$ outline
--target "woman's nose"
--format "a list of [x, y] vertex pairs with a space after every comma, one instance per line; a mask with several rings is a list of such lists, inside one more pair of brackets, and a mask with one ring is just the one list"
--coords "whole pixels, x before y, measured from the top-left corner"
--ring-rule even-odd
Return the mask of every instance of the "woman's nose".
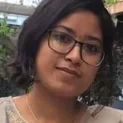
[[74, 64], [80, 64], [81, 62], [81, 57], [80, 50], [80, 46], [81, 45], [77, 44], [65, 55], [65, 59], [70, 61]]

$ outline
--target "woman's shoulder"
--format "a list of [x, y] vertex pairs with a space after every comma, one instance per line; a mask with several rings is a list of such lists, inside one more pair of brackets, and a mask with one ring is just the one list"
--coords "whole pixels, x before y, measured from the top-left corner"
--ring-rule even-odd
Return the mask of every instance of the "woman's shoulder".
[[106, 114], [110, 112], [110, 114], [115, 114], [115, 113], [123, 115], [123, 110], [113, 108], [108, 106], [100, 105], [95, 105], [91, 106], [87, 109], [90, 111], [93, 117], [94, 116], [98, 115], [103, 112], [104, 113], [105, 111]]
[[13, 97], [2, 97], [4, 98], [0, 98], [0, 123], [6, 123], [7, 119], [7, 118], [6, 114], [7, 116], [7, 110], [11, 102], [11, 98]]
[[19, 98], [19, 96], [17, 97], [13, 97], [9, 96], [11, 97], [0, 98], [0, 123], [25, 123], [27, 122], [23, 119], [18, 110], [16, 107], [15, 102], [14, 104], [13, 98]]
[[8, 97], [1, 97], [0, 100], [0, 104], [2, 104], [6, 102], [6, 101], [10, 101], [12, 97], [10, 96]]
[[0, 98], [0, 113], [2, 108], [3, 109], [5, 110], [8, 106], [9, 105], [12, 103], [11, 99], [12, 101], [12, 97], [10, 96], [8, 97], [4, 97]]
[[[90, 111], [91, 116], [94, 121], [94, 123], [123, 123], [123, 110], [115, 109], [110, 107], [99, 105], [93, 105], [95, 106], [90, 106], [88, 109], [89, 113]], [[88, 123], [90, 123], [89, 121]]]
[[13, 97], [9, 96], [11, 97], [4, 97], [0, 98], [0, 113], [2, 108], [3, 109], [5, 110], [5, 109], [11, 102], [11, 98]]

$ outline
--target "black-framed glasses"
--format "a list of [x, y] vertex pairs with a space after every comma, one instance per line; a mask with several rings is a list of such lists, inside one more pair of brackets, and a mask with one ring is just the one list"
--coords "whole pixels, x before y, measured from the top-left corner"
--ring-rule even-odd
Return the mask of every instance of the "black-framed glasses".
[[102, 62], [105, 56], [105, 54], [103, 50], [103, 48], [101, 44], [102, 43], [95, 43], [95, 41], [87, 42], [82, 43], [82, 42], [76, 40], [67, 34], [66, 33], [54, 30], [48, 30], [49, 35], [48, 44], [51, 49], [58, 53], [62, 54], [66, 54], [70, 52], [74, 47], [77, 44], [81, 45], [80, 46], [80, 56], [83, 61], [88, 64], [94, 66], [99, 66]]

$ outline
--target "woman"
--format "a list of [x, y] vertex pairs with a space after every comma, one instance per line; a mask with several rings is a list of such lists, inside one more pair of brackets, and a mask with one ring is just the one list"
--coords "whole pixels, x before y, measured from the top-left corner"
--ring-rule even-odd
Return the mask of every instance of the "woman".
[[[22, 96], [14, 97], [9, 97], [0, 99], [0, 119], [1, 123], [69, 123], [122, 123], [123, 112], [118, 110], [98, 105], [89, 107], [85, 104], [89, 103], [85, 100], [87, 95], [87, 91], [91, 86], [100, 71], [99, 68], [103, 68], [107, 61], [111, 64], [112, 55], [111, 51], [113, 42], [114, 31], [114, 27], [111, 18], [109, 14], [104, 7], [102, 2], [98, 0], [43, 0], [31, 17], [28, 18], [24, 25], [21, 33], [19, 37], [18, 43], [16, 60], [13, 66], [15, 69], [12, 78], [18, 85], [24, 88], [27, 88], [31, 85], [33, 85], [31, 90], [29, 93]], [[78, 97], [82, 97], [82, 104], [77, 99]], [[111, 82], [110, 86], [114, 84]], [[13, 79], [15, 77], [16, 81]]]

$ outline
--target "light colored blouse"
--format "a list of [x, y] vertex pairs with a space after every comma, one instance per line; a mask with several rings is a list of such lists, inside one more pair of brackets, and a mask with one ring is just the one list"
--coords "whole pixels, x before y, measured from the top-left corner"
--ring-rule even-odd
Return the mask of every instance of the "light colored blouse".
[[[112, 108], [99, 105], [95, 105], [95, 106], [88, 107], [88, 108], [85, 113], [83, 117], [81, 118], [83, 119], [78, 122], [80, 123], [123, 123], [123, 111], [121, 110], [114, 109]], [[28, 123], [20, 114], [15, 105], [13, 101], [12, 97], [7, 97], [3, 98], [0, 98], [0, 123]]]

